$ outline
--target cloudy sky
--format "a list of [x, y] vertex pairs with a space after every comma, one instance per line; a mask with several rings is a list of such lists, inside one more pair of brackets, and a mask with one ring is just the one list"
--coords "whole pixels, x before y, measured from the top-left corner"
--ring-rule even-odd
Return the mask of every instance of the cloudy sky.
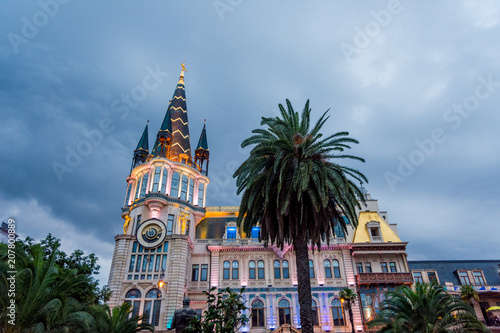
[[122, 229], [121, 211], [132, 154], [147, 120], [150, 120], [150, 139], [154, 139], [178, 79], [181, 62], [186, 61], [186, 92], [192, 142], [197, 140], [205, 118], [211, 155], [210, 167], [211, 181], [207, 194], [209, 205], [238, 205], [232, 173], [248, 154], [238, 144], [259, 126], [260, 117], [276, 115], [278, 104], [289, 98], [299, 111], [309, 98], [315, 117], [329, 108], [331, 117], [323, 130], [328, 133], [347, 131], [361, 142], [351, 152], [366, 159], [365, 164], [355, 164], [370, 180], [366, 188], [399, 227], [401, 239], [408, 242], [409, 259], [498, 259], [500, 200], [500, 132], [496, 127], [500, 122], [500, 3], [493, 1], [386, 1], [356, 2], [322, 1], [309, 2], [220, 0], [191, 2], [165, 1], [76, 2], [67, 0], [4, 1], [0, 6], [0, 220], [16, 218], [18, 234], [42, 239], [50, 232], [62, 240], [65, 251], [81, 248], [87, 253], [94, 252], [100, 257], [102, 283], [107, 281], [115, 237]]

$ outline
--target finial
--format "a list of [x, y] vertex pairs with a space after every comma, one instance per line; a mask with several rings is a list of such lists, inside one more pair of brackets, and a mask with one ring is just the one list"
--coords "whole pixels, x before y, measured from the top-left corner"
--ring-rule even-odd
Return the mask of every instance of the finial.
[[185, 61], [184, 59], [184, 63], [181, 63], [182, 71], [188, 72], [187, 71], [185, 68]]
[[204, 122], [206, 122], [206, 119], [204, 119]]
[[149, 120], [147, 120], [147, 125], [149, 122]]

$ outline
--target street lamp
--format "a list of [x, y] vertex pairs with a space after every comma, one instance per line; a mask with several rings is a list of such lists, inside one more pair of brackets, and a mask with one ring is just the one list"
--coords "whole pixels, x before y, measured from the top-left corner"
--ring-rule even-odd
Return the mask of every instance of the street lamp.
[[164, 270], [163, 268], [161, 271], [160, 278], [158, 282], [158, 287], [161, 288], [163, 287], [164, 283], [164, 281], [163, 281], [165, 277]]
[[340, 299], [341, 303], [342, 317], [342, 318], [344, 329], [344, 333], [346, 330], [346, 320], [343, 306], [345, 299], [343, 298]]

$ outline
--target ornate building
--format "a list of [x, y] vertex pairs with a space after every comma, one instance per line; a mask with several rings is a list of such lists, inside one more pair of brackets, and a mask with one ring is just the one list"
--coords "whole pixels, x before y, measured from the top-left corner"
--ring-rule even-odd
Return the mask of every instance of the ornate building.
[[[108, 285], [113, 293], [109, 306], [116, 306], [125, 301], [132, 303], [134, 314], [146, 316], [157, 332], [167, 330], [170, 326], [175, 309], [182, 307], [182, 300], [186, 295], [192, 299], [191, 305], [200, 314], [206, 305], [204, 292], [213, 286], [221, 289], [246, 287], [244, 295], [249, 308], [250, 322], [241, 331], [264, 332], [276, 329], [284, 325], [300, 328], [299, 308], [297, 292], [297, 277], [293, 247], [265, 247], [258, 241], [260, 229], [257, 225], [250, 234], [241, 233], [236, 224], [238, 207], [206, 207], [206, 190], [209, 183], [208, 172], [209, 152], [205, 125], [193, 154], [191, 149], [183, 70], [152, 149], [149, 150], [147, 125], [134, 153], [131, 172], [127, 179], [127, 188], [122, 217], [125, 221], [122, 234], [117, 235]], [[366, 202], [359, 213], [359, 225], [355, 230], [349, 223], [346, 234], [340, 227], [331, 235], [329, 245], [323, 245], [320, 250], [311, 248], [309, 269], [312, 289], [315, 331], [350, 331], [350, 323], [338, 294], [344, 288], [353, 288], [360, 296], [353, 309], [354, 324], [357, 331], [365, 330], [364, 323], [373, 316], [384, 297], [384, 292], [402, 284], [409, 284], [413, 282], [406, 258], [406, 243], [399, 238], [396, 225], [389, 223], [387, 213], [379, 210], [378, 201], [365, 194]]]

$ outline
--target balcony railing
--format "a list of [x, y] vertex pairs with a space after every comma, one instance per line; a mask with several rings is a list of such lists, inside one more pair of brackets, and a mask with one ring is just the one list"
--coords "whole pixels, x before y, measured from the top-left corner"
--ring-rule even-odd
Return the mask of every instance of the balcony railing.
[[409, 273], [358, 273], [356, 276], [358, 284], [362, 285], [365, 284], [409, 284], [413, 283], [413, 279], [412, 274], [408, 272]]
[[372, 236], [372, 242], [383, 242], [383, 240], [381, 236]]

